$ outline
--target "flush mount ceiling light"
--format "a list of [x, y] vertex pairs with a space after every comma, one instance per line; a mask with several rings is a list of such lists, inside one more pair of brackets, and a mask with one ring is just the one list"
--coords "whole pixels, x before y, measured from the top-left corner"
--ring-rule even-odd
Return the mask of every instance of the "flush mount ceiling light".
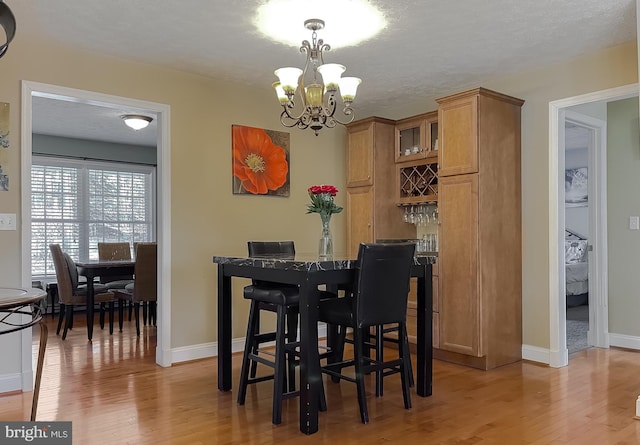
[[15, 18], [12, 12], [6, 4], [1, 0], [0, 1], [0, 25], [3, 29], [6, 37], [6, 42], [0, 45], [0, 58], [6, 53], [9, 44], [13, 39], [15, 35], [16, 27], [16, 23]]
[[139, 130], [147, 127], [153, 119], [150, 117], [142, 115], [130, 114], [125, 115], [120, 116], [124, 121], [126, 125], [135, 130]]
[[[306, 53], [306, 62], [303, 70], [293, 67], [288, 67], [277, 69], [274, 74], [280, 79], [272, 85], [276, 91], [278, 99], [283, 108], [280, 118], [282, 125], [286, 127], [310, 128], [314, 130], [316, 136], [323, 127], [333, 128], [338, 123], [343, 125], [353, 121], [355, 116], [351, 107], [352, 102], [355, 98], [358, 85], [361, 83], [361, 79], [354, 77], [340, 77], [346, 68], [342, 65], [333, 63], [325, 64], [323, 58], [323, 51], [330, 51], [330, 46], [324, 43], [322, 39], [317, 39], [317, 31], [324, 28], [324, 21], [319, 19], [309, 19], [304, 22], [304, 26], [312, 32], [312, 42], [304, 40], [300, 49], [301, 53]], [[342, 120], [335, 116], [337, 105], [335, 94], [339, 89], [344, 104]], [[301, 107], [296, 111], [294, 96], [297, 90], [299, 94]], [[305, 87], [305, 77], [310, 76]], [[318, 73], [322, 75], [322, 80], [318, 79]]]

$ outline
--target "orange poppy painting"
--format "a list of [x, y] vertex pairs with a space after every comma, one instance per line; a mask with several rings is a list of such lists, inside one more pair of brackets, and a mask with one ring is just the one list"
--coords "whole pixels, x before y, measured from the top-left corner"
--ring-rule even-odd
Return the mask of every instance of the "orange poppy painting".
[[232, 125], [233, 194], [273, 195], [278, 196], [289, 196], [290, 188], [289, 177], [289, 133], [237, 125]]

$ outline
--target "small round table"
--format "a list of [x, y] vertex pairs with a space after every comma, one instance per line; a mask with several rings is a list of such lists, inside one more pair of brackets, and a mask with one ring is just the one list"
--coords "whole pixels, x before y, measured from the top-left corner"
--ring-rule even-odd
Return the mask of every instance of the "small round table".
[[[43, 320], [44, 304], [47, 295], [44, 290], [35, 288], [26, 289], [6, 287], [0, 287], [0, 335], [6, 334], [28, 328], [38, 324], [40, 325], [40, 341], [37, 362], [36, 374], [33, 395], [31, 415], [30, 420], [35, 422], [40, 385], [43, 364], [48, 332], [47, 326]], [[23, 315], [29, 315], [31, 319], [23, 322]]]

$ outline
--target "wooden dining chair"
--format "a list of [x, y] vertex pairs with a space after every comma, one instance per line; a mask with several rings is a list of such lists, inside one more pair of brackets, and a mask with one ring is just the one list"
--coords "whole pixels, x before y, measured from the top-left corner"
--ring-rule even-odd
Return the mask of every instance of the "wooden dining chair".
[[[361, 243], [359, 247], [357, 265], [351, 294], [342, 298], [330, 298], [319, 300], [319, 320], [338, 326], [339, 343], [343, 345], [347, 329], [351, 328], [353, 332], [354, 359], [343, 360], [341, 351], [335, 352], [340, 355], [322, 367], [322, 371], [332, 377], [356, 383], [361, 420], [365, 425], [369, 420], [366, 400], [364, 375], [375, 371], [377, 379], [400, 372], [405, 409], [411, 408], [409, 385], [410, 353], [406, 331], [406, 317], [410, 275], [415, 251], [415, 243], [377, 244]], [[365, 349], [365, 338], [368, 331], [373, 327], [396, 324], [400, 341], [397, 359], [385, 360], [382, 355], [371, 358]], [[342, 369], [351, 366], [355, 367], [355, 378], [342, 373]]]
[[[157, 325], [157, 301], [149, 300], [151, 301], [141, 301], [140, 305], [142, 310], [142, 315], [143, 325], [145, 326], [148, 324], [155, 326]], [[137, 246], [141, 244], [152, 244], [157, 246], [157, 243], [152, 241], [152, 242], [133, 242], [134, 261], [137, 250]]]
[[[100, 261], [121, 260], [131, 260], [131, 248], [129, 242], [98, 242], [98, 256]], [[121, 289], [133, 282], [133, 275], [125, 275], [123, 276], [110, 276], [100, 277], [100, 283], [105, 284], [110, 289]]]
[[[127, 242], [98, 242], [98, 256], [100, 261], [121, 260], [131, 260], [131, 245]], [[108, 289], [124, 289], [129, 284], [133, 283], [133, 275], [122, 275], [118, 276], [108, 276], [100, 277], [99, 283], [106, 285]], [[130, 322], [132, 318], [133, 306], [134, 305], [126, 300], [119, 300], [119, 305], [127, 303], [129, 306], [128, 316]]]
[[[62, 339], [65, 340], [69, 329], [73, 328], [73, 316], [74, 306], [86, 306], [87, 302], [87, 286], [78, 284], [78, 271], [75, 263], [67, 253], [63, 252], [59, 244], [51, 244], [50, 248], [56, 273], [57, 287], [57, 293], [59, 300], [60, 313], [56, 333], [58, 336], [64, 319], [65, 323]], [[113, 327], [115, 295], [107, 289], [104, 285], [95, 283], [94, 286], [94, 302], [100, 305], [100, 321], [101, 329], [104, 329], [105, 304], [108, 304], [109, 310], [109, 330], [111, 335], [113, 332]]]
[[[136, 253], [134, 271], [134, 281], [123, 289], [114, 289], [113, 291], [118, 299], [129, 301], [133, 304], [137, 336], [140, 336], [140, 305], [145, 302], [150, 303], [149, 308], [149, 314], [150, 324], [155, 324], [157, 309], [157, 245], [154, 241], [147, 243], [138, 243], [136, 247]], [[119, 328], [122, 332], [123, 322], [123, 306], [119, 304]]]

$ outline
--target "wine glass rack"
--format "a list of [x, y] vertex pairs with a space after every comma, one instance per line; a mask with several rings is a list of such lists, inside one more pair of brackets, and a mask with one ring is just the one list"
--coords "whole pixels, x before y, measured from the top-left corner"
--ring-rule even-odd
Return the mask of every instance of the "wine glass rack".
[[438, 166], [437, 159], [427, 159], [397, 165], [397, 188], [398, 192], [397, 201], [398, 205], [405, 205], [432, 202], [437, 202], [438, 196]]

